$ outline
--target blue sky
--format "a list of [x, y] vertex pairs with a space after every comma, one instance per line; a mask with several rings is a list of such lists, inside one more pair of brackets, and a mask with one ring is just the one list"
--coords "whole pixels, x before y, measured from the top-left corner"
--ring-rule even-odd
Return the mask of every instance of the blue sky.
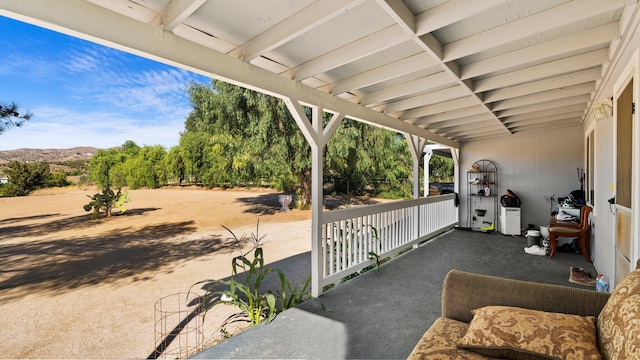
[[179, 134], [184, 128], [184, 122], [190, 110], [186, 88], [191, 81], [209, 84], [210, 80], [203, 76], [79, 39], [0, 16], [0, 100], [4, 103], [16, 102], [21, 111], [29, 110], [34, 114], [32, 119], [19, 128], [13, 128], [0, 135], [0, 151], [22, 148], [69, 148], [77, 146], [88, 146], [104, 148], [122, 145], [126, 140], [132, 140], [139, 145], [162, 145], [169, 148], [178, 144]]

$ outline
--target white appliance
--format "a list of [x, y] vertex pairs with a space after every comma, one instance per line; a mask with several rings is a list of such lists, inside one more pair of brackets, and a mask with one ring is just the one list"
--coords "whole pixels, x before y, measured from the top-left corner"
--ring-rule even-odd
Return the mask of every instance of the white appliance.
[[521, 217], [521, 209], [516, 207], [501, 207], [500, 218], [500, 232], [505, 235], [514, 235], [518, 236], [521, 235], [520, 219]]

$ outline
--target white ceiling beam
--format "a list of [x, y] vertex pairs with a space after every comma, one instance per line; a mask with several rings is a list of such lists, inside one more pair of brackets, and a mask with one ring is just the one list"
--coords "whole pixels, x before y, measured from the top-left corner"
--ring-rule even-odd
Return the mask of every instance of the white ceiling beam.
[[585, 94], [566, 98], [529, 105], [513, 108], [498, 112], [498, 117], [502, 118], [546, 109], [551, 108], [559, 108], [567, 106], [581, 103], [585, 105], [591, 98], [590, 94]]
[[541, 124], [537, 124], [522, 126], [517, 126], [510, 128], [514, 133], [527, 131], [538, 130], [546, 130], [559, 128], [580, 125], [581, 121], [581, 118], [576, 118], [572, 119], [567, 119], [550, 123]]
[[[454, 141], [413, 125], [301, 84], [198, 44], [177, 37], [169, 32], [159, 37], [155, 26], [143, 23], [82, 0], [38, 0], [22, 1], [0, 0], [0, 14], [70, 35], [188, 70], [280, 98], [294, 98], [307, 103], [316, 105], [335, 113], [344, 113], [346, 117], [396, 131], [412, 134], [445, 145], [457, 148], [459, 144]], [[64, 11], [51, 11], [51, 9], [64, 9]]]
[[441, 72], [436, 74], [420, 78], [404, 83], [398, 84], [394, 86], [387, 87], [381, 90], [365, 95], [360, 99], [360, 103], [366, 106], [378, 103], [382, 101], [396, 98], [408, 95], [435, 89], [449, 84], [453, 85], [452, 80], [449, 73]]
[[601, 26], [560, 38], [522, 49], [509, 52], [505, 54], [482, 60], [460, 67], [460, 75], [462, 79], [466, 79], [492, 73], [493, 72], [517, 68], [527, 64], [531, 64], [552, 57], [559, 57], [565, 54], [570, 54], [578, 52], [586, 52], [580, 50], [594, 50], [600, 48], [606, 48], [618, 30], [618, 23], [610, 23], [605, 25]]
[[541, 28], [548, 30], [571, 24], [579, 20], [591, 17], [624, 7], [626, 0], [581, 0], [566, 3], [491, 29], [453, 42], [444, 46], [444, 61], [451, 61], [492, 48], [514, 42], [521, 39], [539, 34]]
[[404, 28], [407, 33], [411, 34], [415, 34], [416, 30], [415, 18], [413, 13], [406, 5], [403, 0], [377, 0], [377, 1], [381, 8], [387, 12], [394, 20], [397, 23]]
[[[413, 19], [409, 18], [405, 15], [405, 6], [382, 6], [389, 13], [397, 13], [390, 15], [408, 35], [431, 57], [438, 60], [440, 67], [454, 79], [458, 86], [475, 99], [476, 103], [480, 104], [484, 107], [486, 112], [493, 115], [490, 109], [482, 100], [482, 96], [473, 91], [473, 83], [469, 80], [460, 79], [458, 66], [455, 62], [449, 61], [450, 62], [443, 61], [443, 49], [442, 45], [430, 32], [439, 28], [434, 26], [445, 26], [482, 12], [505, 2], [504, 0], [489, 0], [483, 1], [480, 5], [477, 1], [463, 0], [452, 0], [420, 14]], [[415, 19], [417, 32], [413, 32], [413, 22]], [[436, 19], [441, 19], [444, 21], [438, 23]], [[419, 107], [425, 104], [420, 104], [413, 107]], [[498, 124], [498, 118], [494, 118]]]
[[209, 48], [213, 50], [218, 51], [224, 53], [234, 48], [235, 45], [213, 36], [190, 26], [184, 24], [180, 24], [173, 30], [173, 34], [177, 36]]
[[534, 119], [550, 117], [559, 116], [565, 116], [565, 114], [580, 112], [584, 113], [584, 104], [582, 103], [575, 104], [557, 108], [547, 108], [540, 110], [522, 114], [501, 118], [504, 123], [524, 121]]
[[248, 61], [252, 60], [264, 53], [276, 48], [314, 28], [363, 3], [366, 0], [318, 0], [292, 16], [260, 34], [229, 52], [228, 55], [233, 56]]
[[586, 69], [601, 65], [607, 58], [608, 52], [605, 48], [584, 54], [573, 56], [524, 69], [515, 71], [500, 75], [479, 80], [475, 82], [475, 92], [482, 92], [492, 90], [499, 88], [521, 84], [550, 77]]
[[92, 3], [121, 14], [125, 14], [130, 17], [148, 24], [152, 23], [157, 16], [157, 12], [134, 1], [126, 0], [86, 0]]
[[561, 87], [565, 87], [579, 84], [594, 81], [601, 76], [601, 70], [598, 66], [589, 69], [545, 79], [523, 84], [494, 90], [484, 93], [484, 102], [489, 103], [511, 98], [522, 96], [555, 89]]
[[478, 115], [458, 118], [450, 120], [428, 124], [425, 128], [429, 130], [437, 130], [441, 128], [445, 128], [460, 125], [471, 124], [479, 122], [490, 121], [495, 121], [495, 123], [500, 122], [495, 120], [495, 116], [488, 114], [481, 114], [483, 115]]
[[430, 33], [417, 37], [413, 37], [413, 39], [418, 46], [422, 49], [428, 54], [436, 59], [441, 63], [443, 63], [441, 59], [442, 59], [442, 46], [438, 40]]
[[437, 65], [437, 61], [423, 53], [419, 53], [408, 57], [350, 77], [341, 80], [329, 85], [328, 88], [323, 87], [322, 90], [326, 90], [336, 95], [352, 90], [372, 85], [421, 70]]
[[201, 7], [208, 0], [172, 0], [167, 5], [156, 17], [153, 22], [154, 23], [158, 22], [160, 26], [162, 26], [165, 31], [172, 31], [186, 19]]
[[286, 77], [297, 81], [301, 81], [312, 76], [331, 70], [343, 65], [371, 55], [397, 45], [407, 40], [405, 33], [400, 28], [398, 25], [392, 25], [382, 30], [359, 39], [349, 44], [329, 52], [290, 69], [281, 74]]
[[581, 84], [547, 91], [509, 99], [494, 103], [493, 110], [496, 111], [544, 102], [562, 98], [585, 94], [589, 94], [595, 90], [595, 81]]
[[403, 118], [408, 119], [416, 119], [422, 117], [445, 112], [470, 106], [473, 106], [477, 104], [477, 98], [470, 96], [465, 97], [453, 100], [425, 106], [423, 106], [410, 110], [403, 112]]
[[414, 108], [428, 104], [432, 104], [466, 96], [467, 92], [459, 86], [455, 86], [449, 88], [440, 90], [406, 99], [390, 103], [382, 106], [385, 113], [390, 114]]
[[481, 123], [472, 125], [474, 126], [459, 127], [454, 130], [450, 130], [440, 129], [439, 132], [445, 136], [455, 138], [461, 136], [473, 135], [480, 132], [485, 133], [502, 132], [506, 129], [501, 124], [491, 121]]
[[575, 112], [571, 112], [559, 114], [552, 116], [550, 116], [519, 121], [512, 121], [510, 117], [506, 119], [502, 122], [508, 127], [517, 126], [521, 126], [530, 125], [567, 119], [581, 119], [584, 114], [584, 111], [579, 111]]
[[470, 141], [474, 139], [481, 138], [495, 137], [509, 135], [511, 134], [510, 130], [505, 127], [498, 129], [491, 129], [483, 131], [479, 130], [466, 134], [458, 136], [452, 138], [459, 139], [458, 142], [466, 141]]
[[438, 132], [446, 136], [462, 135], [461, 133], [468, 130], [475, 131], [479, 129], [483, 129], [486, 127], [498, 128], [496, 129], [502, 128], [502, 124], [497, 124], [493, 121], [481, 121], [473, 123], [469, 123], [462, 125], [455, 125], [438, 129]]
[[431, 9], [425, 11], [415, 16], [416, 35], [423, 35], [434, 31], [460, 21], [473, 16], [512, 0], [485, 0], [481, 1], [473, 0], [450, 0], [442, 4]]
[[417, 119], [414, 124], [419, 125], [426, 125], [430, 124], [454, 119], [483, 114], [486, 114], [485, 108], [480, 105], [472, 106], [454, 110], [429, 116], [423, 117]]

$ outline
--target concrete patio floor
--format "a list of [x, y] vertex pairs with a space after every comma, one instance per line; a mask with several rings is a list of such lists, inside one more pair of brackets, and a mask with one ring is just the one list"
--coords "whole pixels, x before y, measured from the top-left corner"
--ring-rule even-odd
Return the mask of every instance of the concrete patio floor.
[[308, 301], [282, 313], [271, 323], [254, 327], [198, 354], [193, 358], [246, 358], [375, 359], [405, 359], [422, 335], [440, 314], [441, 285], [448, 271], [454, 269], [515, 279], [569, 286], [582, 287], [568, 282], [570, 266], [581, 267], [593, 274], [596, 269], [579, 254], [558, 252], [553, 258], [525, 254], [523, 249], [526, 245], [526, 238], [457, 230], [452, 230], [384, 264], [379, 271], [370, 271], [327, 291], [317, 299]]

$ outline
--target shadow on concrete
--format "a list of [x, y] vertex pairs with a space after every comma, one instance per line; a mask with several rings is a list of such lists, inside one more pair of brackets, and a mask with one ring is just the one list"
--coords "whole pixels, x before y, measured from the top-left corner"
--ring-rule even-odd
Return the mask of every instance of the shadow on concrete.
[[526, 238], [457, 230], [452, 230], [423, 244], [418, 248], [403, 254], [382, 265], [380, 271], [370, 271], [360, 275], [325, 292], [315, 301], [308, 301], [282, 313], [266, 326], [256, 326], [198, 354], [193, 358], [295, 358], [334, 359], [338, 358], [373, 359], [405, 359], [423, 334], [441, 313], [442, 284], [447, 272], [453, 269], [514, 279], [569, 286], [582, 287], [568, 282], [569, 268], [576, 265], [594, 274], [595, 268], [579, 254], [559, 253], [552, 257], [527, 255], [523, 250], [526, 245]]
[[[285, 275], [286, 279], [293, 287], [297, 286], [301, 289], [305, 282], [311, 273], [311, 252], [305, 252], [271, 263], [265, 264], [263, 269], [269, 268], [281, 270]], [[280, 280], [276, 271], [266, 275], [260, 286], [261, 291], [264, 292], [280, 290], [281, 288]], [[204, 292], [208, 290], [216, 291], [224, 289], [224, 286], [219, 286], [211, 282], [205, 282], [199, 288]], [[236, 276], [236, 280], [243, 283], [246, 276], [245, 272], [239, 272]], [[231, 276], [225, 278], [214, 280], [223, 281], [230, 280]], [[252, 255], [248, 255], [249, 260], [253, 259]], [[229, 271], [231, 271], [231, 262], [229, 262]], [[211, 299], [212, 302], [218, 299]], [[268, 260], [268, 254], [265, 254]]]

